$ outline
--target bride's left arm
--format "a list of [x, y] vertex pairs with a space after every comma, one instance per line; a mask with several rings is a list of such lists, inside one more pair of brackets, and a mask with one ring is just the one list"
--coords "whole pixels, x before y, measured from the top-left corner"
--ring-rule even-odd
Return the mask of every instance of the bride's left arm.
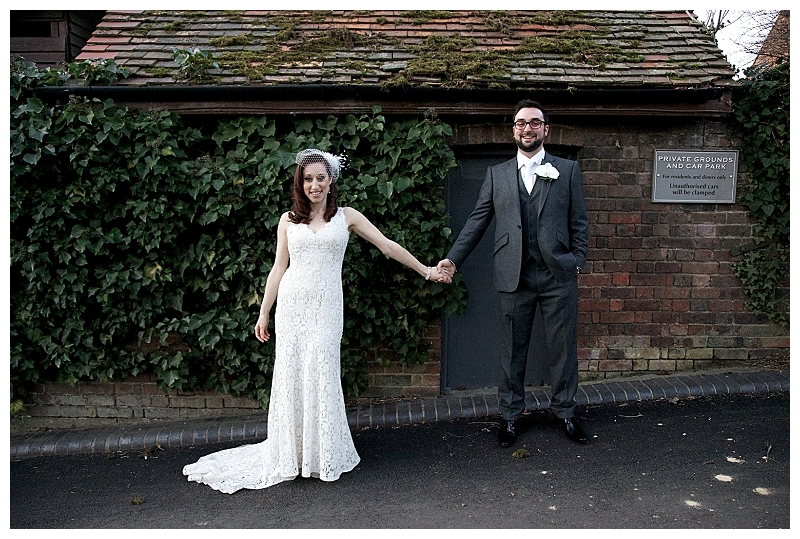
[[423, 264], [406, 249], [394, 241], [389, 239], [362, 214], [353, 208], [345, 207], [344, 211], [348, 229], [378, 247], [382, 253], [412, 269], [423, 277], [429, 276], [429, 280], [438, 281], [442, 277], [435, 267], [429, 267]]

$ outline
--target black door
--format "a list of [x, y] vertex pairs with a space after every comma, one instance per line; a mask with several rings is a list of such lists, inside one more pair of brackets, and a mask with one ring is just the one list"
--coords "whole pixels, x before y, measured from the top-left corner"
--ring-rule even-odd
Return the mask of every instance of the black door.
[[[443, 321], [442, 379], [442, 391], [496, 387], [498, 378], [497, 359], [499, 348], [498, 294], [492, 283], [492, 245], [495, 225], [493, 221], [480, 243], [458, 270], [466, 284], [469, 292], [468, 308], [465, 314], [445, 317]], [[452, 170], [446, 181], [445, 194], [447, 209], [451, 217], [450, 226], [454, 233], [453, 238], [457, 237], [474, 207], [488, 167], [510, 159], [515, 155], [515, 147], [505, 145], [500, 149], [494, 150], [489, 147], [455, 153], [458, 166]], [[550, 379], [541, 313], [537, 310], [532, 335], [526, 374], [526, 383], [530, 385], [544, 385], [550, 383]]]

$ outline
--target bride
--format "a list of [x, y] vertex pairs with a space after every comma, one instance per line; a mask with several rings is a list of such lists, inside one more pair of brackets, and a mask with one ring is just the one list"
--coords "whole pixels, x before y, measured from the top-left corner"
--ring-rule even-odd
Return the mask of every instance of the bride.
[[260, 489], [295, 478], [298, 474], [327, 481], [337, 480], [342, 473], [353, 470], [360, 460], [353, 443], [347, 420], [340, 376], [340, 347], [343, 329], [343, 301], [341, 271], [349, 234], [353, 232], [375, 245], [386, 255], [412, 269], [427, 280], [450, 282], [451, 276], [424, 265], [402, 246], [387, 238], [362, 214], [353, 208], [336, 206], [337, 183], [342, 165], [342, 158], [316, 149], [308, 149], [297, 153], [292, 198], [292, 209], [282, 215], [278, 227], [276, 258], [268, 277], [258, 320], [255, 327], [255, 337], [262, 342], [270, 340], [269, 313], [277, 299], [275, 315], [276, 352], [267, 426], [268, 437], [263, 442], [220, 451], [203, 457], [182, 469], [189, 480], [204, 483], [221, 492], [232, 493], [243, 488]]

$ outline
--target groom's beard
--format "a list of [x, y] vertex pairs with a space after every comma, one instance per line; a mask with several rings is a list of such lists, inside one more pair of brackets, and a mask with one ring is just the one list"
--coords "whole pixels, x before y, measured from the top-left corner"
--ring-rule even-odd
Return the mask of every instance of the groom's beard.
[[515, 141], [518, 148], [526, 152], [534, 152], [538, 150], [541, 146], [543, 141], [540, 139], [535, 139], [531, 142], [526, 144], [520, 137], [516, 137]]

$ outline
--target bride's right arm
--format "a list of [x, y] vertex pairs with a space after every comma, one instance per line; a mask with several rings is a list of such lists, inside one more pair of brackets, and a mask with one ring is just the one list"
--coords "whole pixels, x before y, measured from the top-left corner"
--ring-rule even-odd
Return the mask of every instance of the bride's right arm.
[[278, 288], [281, 280], [288, 266], [289, 260], [288, 241], [287, 237], [288, 213], [284, 213], [281, 218], [278, 226], [276, 255], [274, 263], [268, 277], [260, 310], [259, 318], [255, 327], [255, 334], [259, 341], [264, 342], [268, 340], [270, 336], [268, 329], [270, 311], [277, 297]]

